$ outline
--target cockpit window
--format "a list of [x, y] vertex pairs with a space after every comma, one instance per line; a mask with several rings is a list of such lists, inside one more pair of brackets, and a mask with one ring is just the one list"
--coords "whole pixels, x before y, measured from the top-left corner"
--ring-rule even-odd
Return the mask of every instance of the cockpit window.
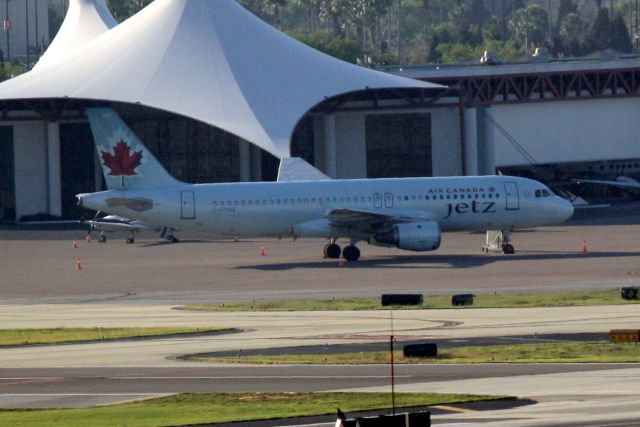
[[539, 190], [535, 190], [535, 197], [550, 197], [551, 195], [551, 194], [548, 190], [544, 189], [537, 189]]

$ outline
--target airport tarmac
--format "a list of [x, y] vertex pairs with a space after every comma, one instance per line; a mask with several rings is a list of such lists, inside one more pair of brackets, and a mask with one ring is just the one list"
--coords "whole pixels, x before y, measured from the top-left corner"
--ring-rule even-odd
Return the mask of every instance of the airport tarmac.
[[[516, 255], [482, 254], [483, 234], [446, 233], [440, 251], [418, 254], [363, 245], [363, 260], [340, 268], [335, 260], [321, 259], [321, 239], [216, 241], [194, 233], [182, 232], [180, 245], [157, 242], [152, 235], [142, 235], [133, 246], [124, 243], [124, 234], [110, 236], [109, 243], [84, 242], [84, 230], [18, 229], [0, 228], [0, 328], [71, 326], [230, 326], [242, 331], [234, 334], [52, 346], [0, 348], [0, 407], [85, 406], [136, 399], [182, 391], [226, 390], [231, 391], [271, 390], [384, 389], [388, 380], [387, 367], [273, 367], [221, 366], [181, 361], [178, 355], [287, 346], [379, 342], [389, 338], [389, 315], [388, 311], [291, 313], [205, 313], [174, 309], [184, 303], [261, 299], [379, 296], [383, 292], [419, 292], [427, 295], [460, 292], [506, 292], [521, 290], [606, 289], [640, 284], [639, 246], [635, 237], [640, 231], [640, 203], [630, 203], [606, 212], [590, 211], [564, 225], [514, 233]], [[477, 413], [451, 413], [434, 416], [435, 424], [556, 425], [569, 413], [594, 426], [607, 419], [623, 423], [640, 417], [634, 401], [640, 390], [638, 365], [555, 364], [551, 365], [506, 365], [401, 367], [398, 390], [458, 391], [516, 395], [537, 400], [535, 405]], [[400, 341], [439, 339], [469, 340], [474, 338], [561, 333], [604, 333], [615, 327], [640, 328], [640, 305], [529, 309], [469, 309], [394, 311], [394, 333]], [[259, 256], [259, 246], [265, 245], [266, 256]], [[84, 269], [74, 269], [78, 257]], [[76, 250], [70, 243], [75, 239], [80, 245]], [[581, 251], [585, 239], [589, 252]]]

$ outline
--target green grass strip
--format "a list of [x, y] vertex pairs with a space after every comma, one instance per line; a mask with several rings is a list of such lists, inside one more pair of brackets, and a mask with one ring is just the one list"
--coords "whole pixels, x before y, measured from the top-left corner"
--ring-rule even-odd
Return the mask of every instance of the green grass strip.
[[185, 334], [221, 332], [230, 328], [204, 328], [182, 327], [141, 327], [139, 328], [60, 328], [38, 329], [0, 329], [0, 346], [11, 346], [41, 344], [55, 344], [107, 340], [167, 336]]
[[[182, 309], [208, 311], [309, 311], [342, 310], [419, 309], [433, 309], [454, 308], [451, 304], [451, 296], [435, 296], [425, 295], [425, 303], [421, 306], [402, 306], [382, 307], [380, 298], [327, 299], [289, 300], [264, 300], [217, 304], [198, 304], [184, 306]], [[540, 307], [586, 306], [601, 305], [638, 304], [638, 300], [629, 301], [621, 298], [619, 289], [605, 290], [554, 292], [509, 293], [476, 294], [473, 306], [455, 307], [459, 309], [474, 308], [507, 308]]]
[[[405, 358], [400, 350], [394, 351], [394, 362], [400, 364], [441, 363], [445, 364], [464, 363], [561, 363], [607, 363], [640, 362], [640, 344], [634, 343], [628, 344], [612, 343], [604, 341], [598, 342], [570, 342], [475, 346], [439, 349], [438, 358]], [[359, 352], [357, 353], [327, 354], [307, 354], [252, 356], [226, 357], [197, 357], [190, 360], [198, 361], [222, 363], [289, 364], [385, 364], [390, 362], [389, 352]]]
[[[248, 394], [228, 393], [195, 394], [187, 393], [123, 404], [81, 409], [29, 410], [0, 410], [0, 425], [13, 426], [90, 426], [94, 427], [107, 426], [158, 426], [247, 421], [309, 416], [335, 413], [338, 407], [348, 415], [353, 412], [359, 411], [391, 408], [390, 393], [252, 393]], [[396, 398], [396, 407], [426, 406], [474, 401], [504, 399], [506, 396], [483, 396], [448, 394], [410, 393], [397, 393]]]

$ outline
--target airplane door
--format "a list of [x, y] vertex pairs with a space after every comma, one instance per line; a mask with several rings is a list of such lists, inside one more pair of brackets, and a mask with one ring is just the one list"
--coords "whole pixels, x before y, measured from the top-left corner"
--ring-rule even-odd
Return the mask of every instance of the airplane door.
[[514, 182], [508, 182], [504, 183], [506, 199], [506, 210], [519, 210], [519, 198], [517, 184]]
[[382, 195], [379, 193], [374, 193], [373, 196], [374, 208], [382, 208]]
[[391, 193], [385, 193], [385, 207], [388, 208], [392, 208], [393, 206], [393, 194]]
[[195, 219], [195, 199], [193, 191], [181, 191], [181, 219]]

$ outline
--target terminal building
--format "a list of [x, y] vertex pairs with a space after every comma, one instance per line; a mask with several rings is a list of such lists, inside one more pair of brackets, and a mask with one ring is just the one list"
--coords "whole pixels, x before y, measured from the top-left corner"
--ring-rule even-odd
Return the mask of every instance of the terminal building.
[[77, 219], [74, 194], [104, 189], [84, 108], [104, 104], [115, 108], [174, 177], [189, 182], [276, 180], [279, 159], [299, 156], [333, 178], [360, 178], [494, 174], [498, 172], [538, 177], [550, 183], [582, 174], [625, 175], [640, 171], [640, 128], [635, 125], [639, 111], [640, 60], [636, 58], [607, 60], [545, 61], [517, 64], [385, 68], [375, 71], [347, 64], [307, 48], [268, 26], [231, 0], [158, 0], [119, 26], [110, 15], [103, 0], [72, 0], [63, 27], [32, 72], [0, 84], [0, 218], [21, 220], [39, 214]]

